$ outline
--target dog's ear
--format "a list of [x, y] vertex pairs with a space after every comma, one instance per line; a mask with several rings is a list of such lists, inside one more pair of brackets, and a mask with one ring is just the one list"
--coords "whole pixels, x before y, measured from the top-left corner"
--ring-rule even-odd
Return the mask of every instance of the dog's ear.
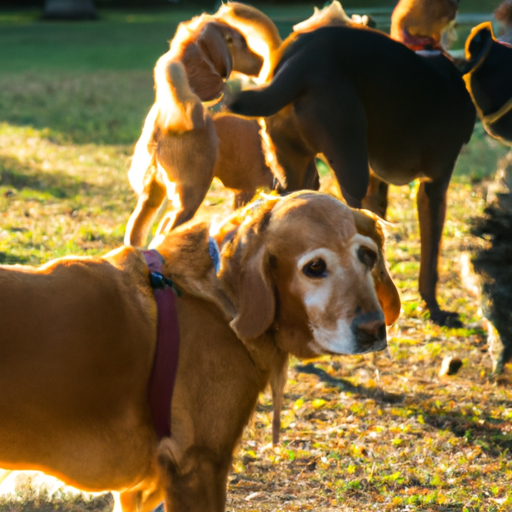
[[262, 335], [270, 326], [275, 316], [275, 303], [273, 283], [270, 274], [269, 257], [263, 245], [256, 251], [243, 259], [238, 284], [238, 307], [237, 314], [231, 323], [231, 327], [241, 339], [252, 339]]
[[235, 312], [235, 308], [222, 288], [221, 284], [217, 277], [216, 270], [216, 262], [218, 258], [209, 235], [208, 225], [204, 223], [194, 224], [187, 223], [167, 233], [156, 237], [150, 244], [150, 248], [155, 249], [160, 253], [164, 260], [163, 272], [166, 277], [174, 282], [179, 289], [192, 295], [214, 302], [224, 313], [228, 319], [233, 319]]
[[197, 43], [201, 51], [211, 64], [220, 77], [227, 79], [231, 73], [233, 64], [231, 54], [229, 50], [228, 45], [232, 37], [231, 33], [232, 29], [228, 26], [223, 26], [223, 24], [215, 22], [209, 22], [204, 28], [197, 39]]
[[185, 67], [190, 88], [203, 101], [215, 100], [224, 91], [225, 82], [232, 70], [232, 57], [222, 30], [217, 22], [208, 22], [204, 27], [194, 41], [186, 45], [181, 56], [181, 60]]
[[[492, 25], [490, 22], [484, 22], [472, 29], [468, 38], [466, 41], [465, 54], [466, 60], [471, 63], [473, 67], [480, 63], [484, 56], [488, 48], [494, 39], [494, 35]], [[470, 71], [468, 69], [464, 74]]]

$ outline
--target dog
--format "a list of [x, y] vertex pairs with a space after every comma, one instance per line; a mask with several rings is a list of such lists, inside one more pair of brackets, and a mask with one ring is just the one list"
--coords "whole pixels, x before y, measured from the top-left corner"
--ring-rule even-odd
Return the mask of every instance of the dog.
[[168, 511], [224, 511], [227, 479], [234, 449], [271, 374], [281, 372], [289, 353], [303, 359], [325, 354], [359, 354], [386, 348], [385, 322], [372, 279], [372, 270], [378, 258], [378, 247], [370, 238], [357, 233], [353, 215], [348, 207], [328, 195], [312, 192], [298, 192], [282, 198], [273, 196], [256, 206], [222, 249], [220, 271], [217, 275], [211, 257], [207, 227], [186, 225], [155, 239], [151, 245], [163, 258], [162, 274], [182, 291], [175, 304], [181, 338], [177, 373], [170, 411], [171, 436], [158, 439], [151, 417], [146, 393], [156, 344], [157, 310], [150, 283], [149, 271], [140, 250], [125, 246], [102, 257], [63, 257], [40, 267], [0, 266], [0, 302], [4, 316], [0, 341], [0, 382], [3, 391], [0, 395], [0, 466], [7, 469], [39, 469], [79, 488], [91, 491], [117, 491], [116, 503], [123, 511], [150, 510], [163, 500]]
[[157, 230], [157, 234], [175, 227], [191, 219], [204, 198], [213, 179], [219, 143], [213, 120], [203, 106], [202, 101], [215, 100], [224, 91], [225, 81], [233, 70], [251, 74], [258, 74], [263, 60], [249, 49], [243, 36], [235, 28], [204, 14], [188, 22], [180, 24], [170, 46], [170, 50], [157, 61], [154, 71], [156, 94], [155, 102], [147, 116], [139, 139], [136, 145], [128, 175], [131, 186], [138, 195], [138, 202], [127, 224], [125, 239], [126, 245], [143, 246], [151, 226], [161, 206], [167, 197], [173, 202], [174, 210], [165, 216]]
[[269, 17], [259, 10], [249, 5], [237, 2], [227, 2], [220, 7], [213, 17], [235, 28], [245, 35], [248, 45], [253, 52], [262, 57], [263, 63], [259, 74], [255, 81], [261, 84], [267, 81], [275, 63], [274, 59], [282, 44], [282, 40], [275, 24]]
[[472, 220], [471, 233], [485, 240], [485, 245], [478, 250], [473, 257], [473, 266], [479, 278], [476, 289], [481, 301], [482, 310], [485, 319], [484, 323], [488, 332], [488, 347], [492, 362], [493, 372], [496, 376], [504, 371], [504, 367], [512, 358], [512, 331], [510, 321], [510, 301], [512, 297], [512, 263], [510, 259], [510, 235], [512, 227], [512, 154], [510, 153], [499, 161], [496, 177], [487, 194], [487, 204], [483, 216]]
[[485, 22], [473, 28], [466, 42], [465, 55], [466, 61], [461, 67], [466, 85], [484, 127], [490, 135], [508, 145], [512, 145], [512, 46], [495, 39], [491, 22]]
[[[386, 325], [391, 325], [399, 318], [401, 307], [401, 301], [400, 296], [387, 268], [385, 256], [385, 238], [382, 220], [371, 211], [351, 209], [357, 231], [361, 235], [371, 238], [375, 243], [378, 249], [378, 255], [375, 265], [372, 270], [372, 276], [377, 296], [385, 318]], [[288, 364], [270, 375], [270, 384], [272, 395], [273, 408], [272, 437], [274, 446], [279, 443], [281, 420], [281, 414], [284, 391], [287, 379], [287, 372]], [[229, 217], [211, 233], [217, 243], [221, 248], [231, 238], [252, 208], [250, 204], [247, 208], [237, 211]]]
[[[230, 110], [240, 115], [265, 117], [267, 131], [275, 147], [277, 162], [282, 169], [274, 175], [285, 174], [286, 180], [280, 184], [281, 190], [295, 190], [303, 188], [318, 188], [318, 175], [314, 156], [323, 153], [336, 175], [344, 196], [350, 206], [361, 207], [368, 201], [369, 168], [385, 183], [403, 185], [415, 179], [421, 179], [418, 200], [421, 240], [421, 262], [419, 289], [434, 322], [441, 325], [460, 325], [457, 314], [440, 309], [436, 296], [438, 258], [446, 208], [446, 194], [453, 168], [461, 147], [470, 140], [475, 120], [475, 110], [459, 72], [450, 60], [441, 54], [431, 58], [422, 57], [384, 34], [368, 28], [363, 29], [346, 26], [329, 26], [305, 33], [291, 35], [282, 46], [282, 57], [274, 70], [274, 78], [268, 86], [242, 92], [231, 101]], [[375, 186], [374, 194], [387, 194], [387, 187]], [[374, 198], [374, 203], [383, 204], [382, 199]]]
[[455, 37], [449, 33], [453, 28], [458, 9], [459, 0], [400, 0], [392, 12], [390, 34], [391, 38], [404, 44], [413, 50], [443, 50], [442, 38], [444, 34], [449, 39]]
[[501, 26], [499, 40], [507, 43], [512, 44], [512, 0], [505, 0], [494, 10], [494, 16], [495, 18]]

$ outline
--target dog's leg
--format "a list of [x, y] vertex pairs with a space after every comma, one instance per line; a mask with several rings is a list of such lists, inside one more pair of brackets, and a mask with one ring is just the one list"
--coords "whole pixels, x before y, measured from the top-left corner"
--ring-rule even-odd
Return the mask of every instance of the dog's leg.
[[249, 191], [245, 190], [241, 191], [236, 191], [235, 193], [234, 202], [233, 206], [235, 210], [242, 207], [249, 203], [254, 196], [256, 191], [256, 190]]
[[389, 186], [372, 172], [370, 171], [368, 191], [362, 202], [362, 207], [375, 213], [385, 220], [388, 203], [387, 195]]
[[361, 207], [361, 202], [367, 192], [369, 177], [368, 157], [366, 135], [366, 116], [363, 107], [354, 90], [352, 85], [342, 80], [334, 80], [328, 88], [312, 89], [298, 99], [295, 104], [295, 109], [302, 138], [310, 143], [319, 153], [323, 153], [334, 172], [346, 201], [352, 207]]
[[166, 186], [160, 182], [157, 175], [157, 170], [154, 166], [148, 170], [145, 180], [143, 190], [140, 195], [135, 209], [131, 215], [126, 227], [124, 242], [127, 245], [141, 247], [145, 245], [148, 233], [161, 205], [163, 204], [166, 196]]
[[225, 512], [227, 478], [231, 462], [231, 453], [228, 449], [226, 453], [216, 453], [205, 446], [193, 446], [185, 451], [178, 463], [169, 447], [169, 441], [165, 439], [159, 445], [159, 460], [165, 495], [165, 509], [174, 512]]
[[288, 354], [282, 354], [284, 359], [274, 366], [272, 369], [270, 377], [270, 384], [272, 395], [273, 410], [272, 431], [272, 442], [274, 446], [279, 444], [281, 421], [281, 416], [284, 394], [284, 388], [287, 382], [288, 370], [288, 365], [289, 361]]
[[447, 325], [453, 327], [458, 327], [462, 325], [458, 318], [458, 314], [441, 310], [436, 297], [436, 288], [438, 280], [438, 263], [441, 246], [441, 241], [446, 212], [446, 195], [451, 173], [450, 171], [441, 179], [430, 182], [421, 182], [417, 197], [421, 244], [421, 255], [419, 285], [419, 291], [429, 310], [432, 321], [439, 325]]
[[114, 507], [112, 512], [152, 512], [164, 500], [162, 490], [159, 488], [146, 495], [142, 490], [133, 491], [129, 491], [118, 493], [113, 493], [114, 497]]

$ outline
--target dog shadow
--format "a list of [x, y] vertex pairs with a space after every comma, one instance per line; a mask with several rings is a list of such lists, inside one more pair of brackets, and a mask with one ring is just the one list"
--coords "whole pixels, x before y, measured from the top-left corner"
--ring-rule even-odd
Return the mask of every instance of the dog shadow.
[[294, 368], [297, 372], [302, 373], [316, 375], [323, 382], [334, 388], [340, 389], [341, 391], [353, 393], [364, 397], [373, 399], [381, 403], [394, 404], [400, 403], [404, 401], [406, 395], [385, 392], [381, 389], [373, 387], [367, 387], [359, 385], [355, 385], [344, 379], [334, 377], [330, 375], [325, 371], [311, 363], [303, 365], [296, 365]]
[[455, 410], [447, 412], [428, 405], [428, 395], [409, 395], [389, 393], [377, 388], [371, 388], [359, 385], [355, 385], [344, 379], [334, 377], [310, 362], [305, 365], [298, 365], [293, 368], [300, 373], [315, 375], [323, 382], [332, 387], [386, 404], [401, 404], [412, 412], [412, 417], [421, 418], [426, 430], [431, 429], [449, 431], [457, 437], [466, 439], [468, 445], [480, 448], [482, 452], [491, 457], [498, 458], [504, 454], [512, 452], [512, 435], [509, 421], [488, 417], [482, 417], [476, 421], [463, 411]]

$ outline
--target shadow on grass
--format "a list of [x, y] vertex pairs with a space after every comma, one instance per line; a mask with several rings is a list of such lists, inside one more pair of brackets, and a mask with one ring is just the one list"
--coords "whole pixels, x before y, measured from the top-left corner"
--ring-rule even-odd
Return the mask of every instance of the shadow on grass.
[[317, 367], [314, 364], [310, 363], [305, 365], [298, 365], [294, 367], [296, 371], [303, 373], [316, 375], [324, 382], [330, 386], [342, 390], [340, 391], [348, 392], [363, 396], [367, 398], [371, 398], [381, 403], [394, 404], [402, 402], [404, 399], [404, 395], [389, 393], [383, 391], [377, 388], [371, 388], [363, 386], [355, 385], [346, 380], [333, 377], [323, 370]]
[[62, 199], [74, 197], [80, 194], [106, 193], [102, 188], [97, 185], [91, 184], [64, 173], [56, 171], [46, 172], [39, 169], [28, 168], [16, 158], [8, 157], [0, 157], [0, 186], [11, 187], [19, 191], [25, 189], [29, 189], [47, 194], [55, 198]]
[[[455, 410], [451, 412], [437, 410], [426, 403], [428, 396], [407, 396], [407, 409], [412, 411], [417, 418], [422, 417], [424, 424], [439, 430], [448, 430], [458, 437], [464, 437], [470, 445], [479, 446], [486, 455], [493, 457], [499, 457], [506, 453], [512, 452], [512, 424], [508, 421], [487, 417], [474, 418], [462, 411]], [[295, 370], [299, 372], [318, 376], [321, 381], [344, 392], [349, 392], [387, 404], [397, 404], [406, 402], [406, 395], [388, 393], [380, 389], [354, 385], [348, 381], [331, 376], [323, 370], [310, 363], [310, 364], [295, 366]]]
[[[21, 264], [28, 263], [30, 259], [26, 257], [0, 251], [0, 264]], [[0, 511], [2, 510], [0, 506]]]
[[426, 414], [424, 417], [425, 424], [440, 430], [448, 430], [458, 437], [464, 437], [470, 443], [480, 446], [483, 452], [492, 457], [498, 457], [504, 453], [508, 453], [512, 452], [512, 427], [509, 421], [505, 421], [489, 418], [473, 419], [465, 415], [456, 412], [449, 414], [440, 413], [436, 414]]

